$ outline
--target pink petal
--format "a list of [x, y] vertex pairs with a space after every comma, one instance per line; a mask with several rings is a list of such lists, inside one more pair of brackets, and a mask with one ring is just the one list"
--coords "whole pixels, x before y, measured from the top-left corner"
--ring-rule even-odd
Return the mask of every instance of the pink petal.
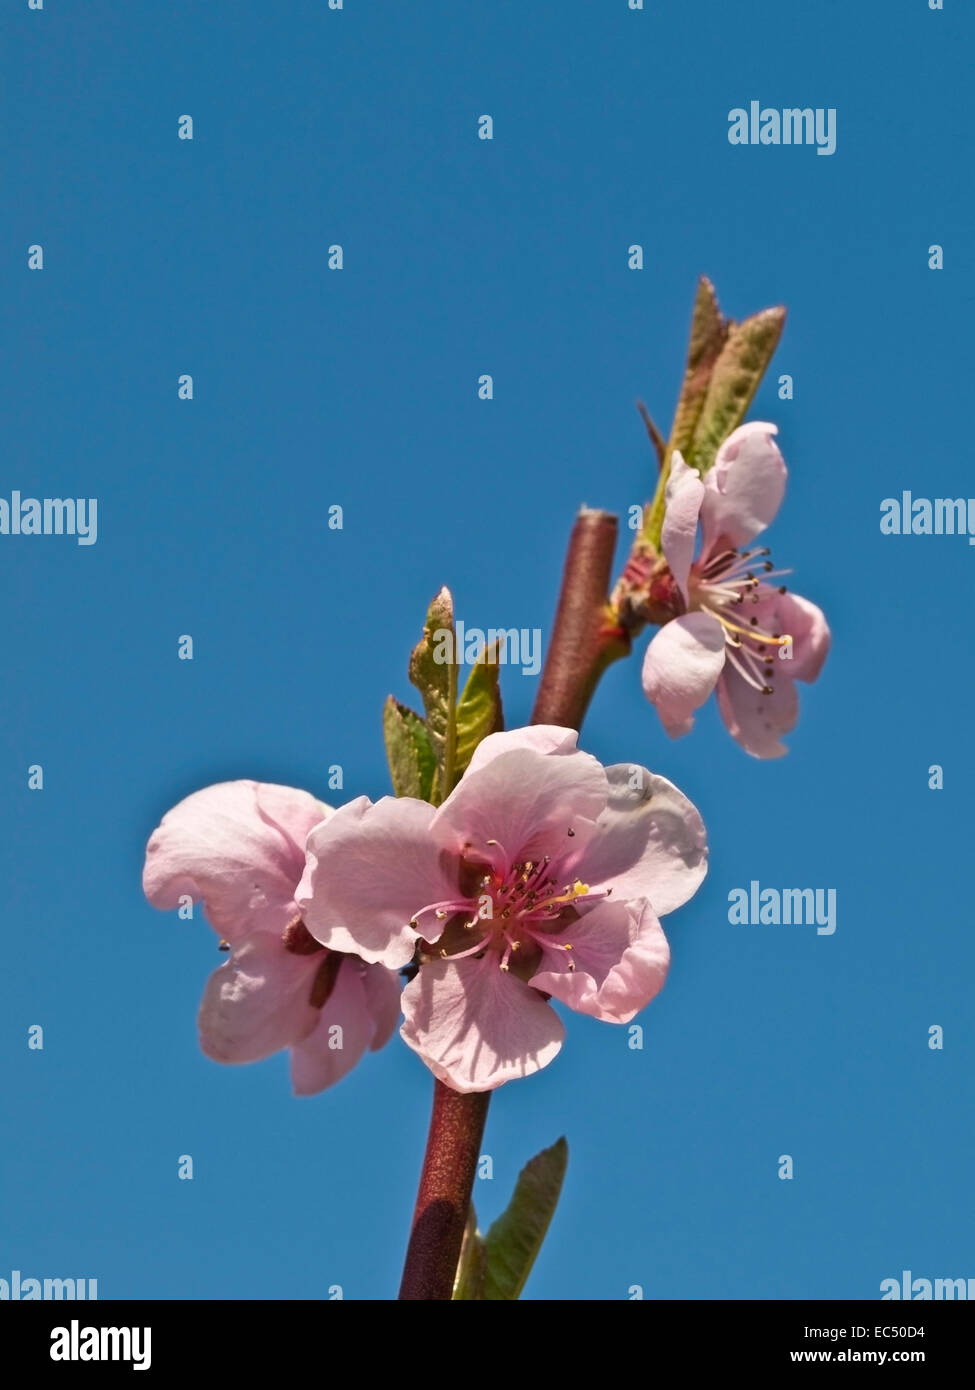
[[576, 751], [578, 735], [575, 730], [557, 726], [535, 725], [489, 735], [476, 748], [468, 768], [468, 774], [479, 770], [499, 755], [517, 749], [529, 749], [540, 754], [570, 754]]
[[362, 971], [369, 968], [352, 959], [344, 959], [340, 967], [331, 994], [323, 1007], [317, 1011], [318, 1017], [311, 1031], [291, 1051], [291, 1075], [294, 1093], [299, 1096], [315, 1094], [339, 1081], [356, 1065], [373, 1042], [376, 1024], [367, 999]]
[[555, 935], [537, 938], [543, 949], [541, 967], [530, 983], [576, 1010], [607, 1022], [626, 1023], [663, 988], [671, 956], [665, 935], [649, 903], [642, 899], [630, 904], [603, 902], [584, 915], [579, 921]]
[[[474, 771], [468, 771], [438, 811], [431, 824], [432, 833], [443, 848], [451, 852], [482, 855], [493, 860], [506, 857], [508, 867], [521, 858], [540, 858], [546, 853], [559, 858], [571, 848], [578, 848], [592, 831], [595, 820], [606, 803], [608, 788], [604, 770], [596, 758], [580, 751], [541, 753], [520, 745], [495, 756]], [[501, 849], [493, 853], [489, 841], [498, 840]]]
[[787, 472], [783, 458], [774, 440], [778, 427], [764, 422], [752, 422], [735, 430], [719, 449], [714, 466], [705, 476], [701, 516], [705, 555], [725, 546], [738, 547], [751, 540], [767, 527], [778, 511], [784, 494]]
[[[396, 969], [410, 962], [419, 936], [408, 924], [420, 908], [457, 896], [457, 883], [449, 879], [440, 864], [440, 850], [429, 832], [435, 808], [417, 799], [385, 797], [374, 805], [362, 796], [340, 808], [308, 838], [306, 867], [295, 897], [309, 931], [327, 947]], [[440, 932], [431, 932], [432, 914], [422, 923], [426, 940], [435, 940]]]
[[777, 597], [777, 627], [773, 630], [793, 636], [792, 662], [775, 662], [794, 679], [811, 682], [817, 679], [829, 651], [831, 640], [830, 630], [823, 613], [815, 604], [796, 594], [790, 592]]
[[213, 785], [187, 797], [165, 815], [148, 842], [143, 878], [144, 893], [157, 908], [169, 909], [178, 906], [181, 895], [203, 900], [207, 920], [231, 944], [257, 928], [280, 934], [296, 912], [293, 897], [305, 863], [304, 844], [309, 831], [331, 813], [305, 791], [244, 780]]
[[565, 1029], [555, 1013], [535, 990], [499, 967], [499, 953], [489, 949], [481, 960], [470, 958], [455, 964], [442, 960], [424, 964], [402, 995], [405, 1020], [400, 1034], [439, 1080], [460, 1092], [489, 1091], [512, 1079], [528, 1076], [548, 1064], [561, 1048]]
[[688, 733], [694, 723], [693, 712], [705, 702], [713, 690], [725, 663], [725, 645], [724, 630], [718, 620], [703, 612], [695, 611], [666, 623], [651, 641], [644, 658], [642, 680], [644, 692], [657, 709], [665, 729], [672, 738]]
[[259, 1060], [301, 1040], [316, 1024], [317, 1012], [308, 1001], [320, 958], [316, 956], [299, 956], [286, 951], [280, 941], [262, 931], [257, 931], [235, 947], [229, 959], [208, 978], [198, 1018], [201, 1045], [207, 1056], [222, 1063], [245, 1063]]
[[670, 570], [686, 603], [687, 597], [687, 582], [694, 553], [699, 516], [704, 495], [704, 484], [696, 470], [687, 465], [679, 451], [675, 451], [672, 457], [670, 473], [665, 492], [665, 510], [661, 538], [662, 550]]
[[614, 900], [648, 898], [660, 917], [682, 906], [696, 891], [707, 872], [707, 837], [703, 820], [694, 805], [672, 783], [635, 764], [618, 764], [605, 769], [610, 786], [609, 802], [597, 821], [597, 833], [581, 855], [573, 872], [596, 892], [612, 887]]
[[783, 756], [788, 750], [780, 740], [780, 735], [790, 732], [795, 726], [798, 716], [798, 699], [793, 680], [777, 675], [772, 695], [765, 695], [748, 684], [732, 666], [728, 665], [718, 685], [718, 704], [723, 719], [730, 733], [747, 752], [758, 758], [769, 759]]
[[362, 981], [366, 1006], [373, 1020], [373, 1037], [369, 1047], [374, 1051], [381, 1049], [390, 1039], [399, 1021], [401, 1012], [401, 982], [398, 974], [379, 965], [368, 965], [362, 964]]

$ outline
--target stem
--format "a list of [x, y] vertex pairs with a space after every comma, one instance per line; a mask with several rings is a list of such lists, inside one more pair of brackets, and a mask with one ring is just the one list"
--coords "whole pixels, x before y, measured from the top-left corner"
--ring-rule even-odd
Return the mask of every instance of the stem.
[[[456, 721], [451, 718], [448, 722], [445, 740], [441, 782], [440, 801], [446, 800], [453, 788], [456, 756]], [[452, 660], [448, 667], [448, 690], [447, 694], [448, 710], [454, 710], [457, 702], [458, 688], [458, 665]]]
[[[579, 729], [600, 676], [612, 661], [629, 652], [629, 638], [620, 625], [607, 598], [617, 534], [617, 518], [606, 512], [583, 508], [576, 520], [570, 538], [552, 636], [531, 721]], [[433, 1109], [399, 1300], [451, 1300], [491, 1092], [459, 1093], [437, 1080], [434, 1085]]]
[[459, 1256], [491, 1092], [458, 1093], [436, 1079], [430, 1128], [399, 1297], [400, 1300], [451, 1300]]
[[606, 512], [585, 508], [580, 511], [571, 534], [553, 631], [531, 720], [532, 724], [552, 724], [579, 729], [600, 677], [611, 662], [629, 653], [630, 641], [609, 604], [608, 594], [617, 535], [617, 518]]

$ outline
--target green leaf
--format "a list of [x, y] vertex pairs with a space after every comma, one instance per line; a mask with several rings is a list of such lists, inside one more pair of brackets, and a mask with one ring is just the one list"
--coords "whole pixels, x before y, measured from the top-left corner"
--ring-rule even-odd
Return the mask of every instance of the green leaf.
[[528, 1277], [546, 1234], [559, 1197], [568, 1161], [568, 1148], [565, 1138], [560, 1138], [557, 1142], [534, 1157], [521, 1171], [510, 1203], [505, 1212], [493, 1223], [484, 1239], [485, 1266], [481, 1299], [487, 1301], [517, 1300]]
[[469, 764], [477, 745], [490, 734], [503, 729], [502, 707], [499, 686], [500, 667], [497, 661], [500, 643], [496, 642], [484, 650], [472, 669], [456, 707], [456, 750], [454, 772], [454, 781], [458, 780]]
[[433, 600], [428, 611], [423, 636], [411, 655], [408, 676], [421, 695], [426, 713], [426, 725], [437, 766], [437, 775], [430, 799], [435, 806], [444, 800], [453, 787], [456, 744], [455, 706], [457, 693], [458, 669], [452, 598], [448, 589], [442, 588]]
[[680, 396], [671, 431], [668, 454], [677, 449], [684, 455], [691, 444], [705, 403], [712, 374], [728, 335], [729, 326], [721, 314], [714, 287], [707, 277], [700, 276], [693, 313], [685, 374]]
[[408, 796], [430, 801], [437, 772], [437, 761], [425, 723], [414, 711], [397, 701], [391, 694], [387, 699], [383, 712], [383, 726], [386, 750], [394, 792], [397, 797]]
[[698, 418], [685, 460], [703, 476], [713, 465], [719, 446], [742, 421], [779, 342], [785, 318], [785, 308], [776, 307], [762, 311], [738, 324], [730, 324], [727, 338], [711, 374], [706, 396]]
[[477, 1230], [476, 1214], [472, 1202], [470, 1206], [451, 1298], [456, 1301], [479, 1301], [482, 1297], [485, 1268], [485, 1251], [484, 1242]]
[[665, 508], [665, 494], [673, 451], [679, 450], [686, 458], [704, 408], [712, 375], [728, 336], [729, 324], [721, 313], [713, 284], [706, 276], [700, 276], [694, 305], [684, 378], [669, 441], [660, 459], [660, 474], [654, 499], [646, 512], [642, 536], [655, 552], [659, 552]]

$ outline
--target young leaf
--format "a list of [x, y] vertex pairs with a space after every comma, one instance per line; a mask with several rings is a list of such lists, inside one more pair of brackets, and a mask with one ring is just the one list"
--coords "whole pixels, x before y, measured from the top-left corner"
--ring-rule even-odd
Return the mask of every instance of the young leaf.
[[447, 588], [442, 588], [431, 603], [426, 620], [423, 637], [412, 653], [409, 668], [409, 678], [421, 694], [426, 714], [426, 724], [437, 765], [438, 773], [430, 800], [437, 805], [448, 795], [453, 786], [456, 743], [455, 707], [457, 692], [458, 666], [456, 659], [452, 596]]
[[477, 746], [485, 737], [504, 728], [499, 684], [498, 643], [494, 643], [491, 648], [486, 648], [472, 669], [456, 707], [456, 750], [454, 776], [455, 783], [469, 764]]
[[711, 374], [706, 396], [684, 459], [703, 476], [713, 464], [720, 445], [742, 421], [779, 342], [785, 318], [785, 308], [775, 307], [760, 312], [738, 324], [730, 325], [728, 336]]
[[659, 552], [665, 507], [665, 494], [673, 451], [678, 450], [686, 457], [704, 408], [713, 372], [727, 340], [730, 325], [722, 316], [713, 284], [706, 276], [700, 276], [695, 300], [684, 379], [668, 443], [660, 460], [660, 474], [653, 502], [646, 510], [642, 536], [654, 552]]
[[684, 455], [691, 444], [707, 395], [712, 373], [727, 338], [729, 326], [721, 314], [713, 284], [704, 276], [700, 276], [693, 313], [685, 375], [670, 437], [668, 454], [678, 449]]
[[555, 1144], [536, 1155], [521, 1171], [509, 1207], [492, 1225], [484, 1238], [485, 1266], [481, 1299], [485, 1301], [517, 1300], [532, 1268], [547, 1231], [559, 1197], [567, 1165], [568, 1147], [565, 1138], [560, 1138]]
[[476, 1213], [472, 1202], [469, 1210], [455, 1278], [452, 1299], [456, 1301], [477, 1301], [481, 1299], [483, 1286], [485, 1265], [485, 1252], [483, 1239], [477, 1229]]
[[437, 768], [437, 762], [425, 723], [416, 713], [389, 695], [383, 709], [383, 725], [386, 750], [394, 792], [397, 797], [407, 796], [429, 801], [433, 791]]

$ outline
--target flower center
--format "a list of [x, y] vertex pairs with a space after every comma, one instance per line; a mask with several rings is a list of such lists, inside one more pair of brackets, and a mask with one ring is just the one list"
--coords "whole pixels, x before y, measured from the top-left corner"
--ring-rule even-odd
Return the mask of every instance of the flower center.
[[322, 956], [313, 975], [308, 1000], [312, 1007], [320, 1009], [327, 1003], [334, 989], [342, 962], [350, 957], [325, 947], [312, 937], [299, 914], [285, 928], [282, 939], [283, 948], [291, 954], [302, 956]]
[[[460, 959], [473, 956], [480, 958], [489, 949], [497, 954], [499, 968], [527, 979], [537, 968], [543, 946], [571, 953], [572, 943], [551, 940], [580, 918], [580, 906], [602, 900], [607, 893], [592, 893], [588, 884], [559, 873], [548, 854], [537, 860], [524, 858], [510, 863], [497, 841], [488, 841], [487, 846], [501, 851], [500, 860], [492, 861], [471, 857], [469, 844], [460, 860], [458, 876], [463, 895], [454, 900], [429, 905], [415, 914], [410, 926], [422, 932], [423, 918], [446, 924], [437, 942], [422, 949], [424, 959]], [[576, 968], [570, 958], [568, 970]]]
[[705, 612], [718, 620], [724, 631], [726, 658], [748, 685], [766, 695], [773, 694], [775, 652], [792, 641], [791, 636], [767, 630], [759, 616], [747, 614], [751, 605], [763, 605], [765, 620], [774, 616], [768, 611], [776, 595], [787, 593], [785, 585], [776, 586], [767, 582], [791, 571], [775, 569], [768, 547], [746, 551], [728, 549], [714, 555], [703, 565], [696, 563], [692, 568], [688, 584], [689, 609]]

